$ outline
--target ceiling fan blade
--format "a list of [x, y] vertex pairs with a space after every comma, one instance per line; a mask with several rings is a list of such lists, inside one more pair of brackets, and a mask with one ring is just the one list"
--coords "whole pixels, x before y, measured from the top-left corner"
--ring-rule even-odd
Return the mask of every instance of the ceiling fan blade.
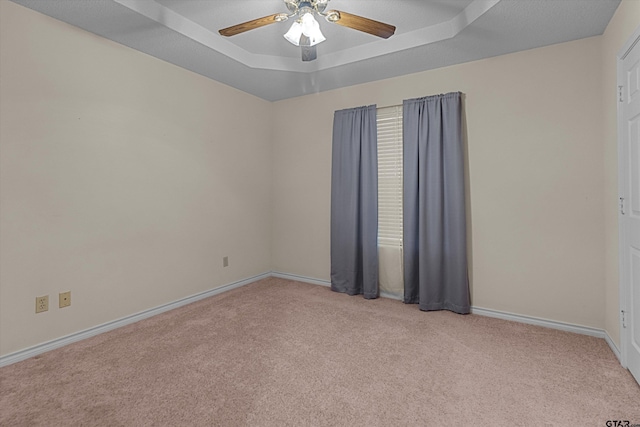
[[343, 26], [364, 32], [387, 39], [388, 38], [395, 33], [395, 26], [341, 11], [333, 10], [326, 13], [329, 21], [337, 24]]
[[251, 30], [265, 26], [273, 23], [280, 22], [286, 19], [286, 14], [283, 20], [283, 14], [278, 13], [249, 21], [219, 30], [220, 35], [228, 37], [235, 35]]
[[317, 51], [316, 46], [310, 46], [310, 38], [302, 34], [300, 39], [300, 43], [302, 58], [302, 62], [308, 62], [317, 59]]

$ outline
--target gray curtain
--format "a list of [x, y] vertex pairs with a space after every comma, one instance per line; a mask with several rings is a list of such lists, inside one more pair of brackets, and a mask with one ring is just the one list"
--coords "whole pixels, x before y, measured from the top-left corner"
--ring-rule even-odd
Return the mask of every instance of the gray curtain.
[[336, 111], [334, 116], [332, 157], [331, 210], [331, 290], [352, 295], [363, 294], [365, 298], [377, 298], [379, 294], [378, 285], [378, 260], [377, 237], [378, 214], [377, 209], [377, 140], [376, 105]]
[[418, 303], [421, 310], [440, 310], [444, 309], [463, 314], [470, 313], [470, 304], [467, 263], [464, 168], [461, 112], [461, 94], [458, 92], [403, 101], [404, 179], [404, 212], [403, 216], [404, 238], [405, 303]]

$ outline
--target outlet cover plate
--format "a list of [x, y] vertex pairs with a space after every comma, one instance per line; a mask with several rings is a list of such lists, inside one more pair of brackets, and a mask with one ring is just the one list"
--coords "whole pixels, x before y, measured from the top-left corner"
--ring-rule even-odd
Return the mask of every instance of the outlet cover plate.
[[71, 305], [71, 293], [72, 292], [68, 291], [59, 294], [59, 308], [62, 308], [67, 307]]
[[49, 296], [48, 295], [44, 296], [36, 297], [36, 307], [35, 312], [38, 313], [48, 311], [49, 300]]

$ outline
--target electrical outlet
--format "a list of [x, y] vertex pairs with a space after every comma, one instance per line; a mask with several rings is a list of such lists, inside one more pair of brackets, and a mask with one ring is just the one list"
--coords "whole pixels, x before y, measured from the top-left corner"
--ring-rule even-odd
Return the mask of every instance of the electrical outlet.
[[228, 256], [224, 256], [226, 257], [223, 257], [223, 267], [227, 267], [229, 264], [228, 260]]
[[35, 312], [38, 313], [48, 311], [49, 301], [49, 297], [47, 294], [46, 296], [36, 297], [36, 308]]
[[59, 293], [59, 308], [62, 308], [67, 307], [71, 305], [71, 293], [72, 292], [68, 291], [67, 292]]

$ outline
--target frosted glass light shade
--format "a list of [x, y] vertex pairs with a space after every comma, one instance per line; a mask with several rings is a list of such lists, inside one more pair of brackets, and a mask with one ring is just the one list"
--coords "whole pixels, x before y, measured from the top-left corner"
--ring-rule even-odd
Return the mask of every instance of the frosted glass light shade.
[[295, 21], [287, 33], [284, 34], [284, 36], [288, 41], [297, 46], [299, 46], [300, 38], [302, 34], [303, 30], [302, 29], [302, 24], [301, 24], [297, 21]]

